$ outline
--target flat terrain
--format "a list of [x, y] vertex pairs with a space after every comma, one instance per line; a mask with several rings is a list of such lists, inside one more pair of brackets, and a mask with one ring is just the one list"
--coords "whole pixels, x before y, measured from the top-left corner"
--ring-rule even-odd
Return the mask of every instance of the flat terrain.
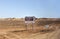
[[2, 34], [0, 34], [0, 39], [60, 39], [60, 30], [55, 31], [51, 32], [46, 33], [48, 32], [44, 33], [40, 32], [34, 33], [27, 31], [23, 31], [11, 32], [6, 32]]
[[[50, 20], [48, 19], [50, 21], [43, 21], [46, 19], [40, 19], [36, 20], [34, 24], [32, 24], [34, 25], [30, 24], [27, 26], [24, 22], [24, 20], [16, 20], [18, 19], [14, 20], [16, 19], [9, 20], [11, 19], [7, 20], [9, 19], [3, 19], [5, 20], [0, 20], [0, 39], [60, 39], [60, 21], [56, 21], [56, 19], [55, 19], [51, 21], [51, 18]], [[48, 23], [49, 27], [47, 28], [45, 27]], [[55, 21], [54, 22], [54, 20], [55, 20]]]

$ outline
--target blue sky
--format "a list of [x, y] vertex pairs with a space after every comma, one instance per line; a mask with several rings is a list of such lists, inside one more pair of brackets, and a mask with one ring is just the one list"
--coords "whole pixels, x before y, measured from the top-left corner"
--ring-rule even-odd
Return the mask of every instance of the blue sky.
[[20, 17], [18, 18], [28, 16], [34, 16], [38, 17], [42, 18], [40, 17], [53, 18], [60, 18], [60, 0], [0, 0], [0, 18], [3, 17]]

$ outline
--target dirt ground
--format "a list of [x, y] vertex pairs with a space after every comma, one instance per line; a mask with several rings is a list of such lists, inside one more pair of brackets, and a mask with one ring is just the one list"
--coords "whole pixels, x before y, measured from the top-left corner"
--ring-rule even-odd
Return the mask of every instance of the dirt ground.
[[47, 32], [36, 32], [24, 31], [20, 31], [8, 32], [0, 33], [0, 39], [60, 39], [60, 29], [58, 30]]
[[[53, 21], [53, 23], [52, 22], [50, 23], [50, 20], [49, 23], [48, 22], [45, 22], [45, 21], [41, 23], [41, 21], [36, 21], [36, 23], [34, 24], [34, 27], [32, 28], [33, 25], [29, 25], [29, 26], [27, 26], [25, 25], [24, 21], [21, 21], [19, 20], [17, 21], [17, 20], [14, 21], [14, 20], [0, 20], [0, 39], [60, 39], [60, 21], [56, 21], [56, 23]], [[50, 30], [48, 30], [47, 31], [45, 30], [46, 29], [45, 26], [46, 24], [45, 23], [47, 23], [50, 27], [49, 27]], [[44, 31], [41, 31], [41, 30], [44, 30]], [[40, 20], [42, 20], [41, 18]], [[45, 19], [44, 20], [45, 20]], [[48, 19], [49, 20], [49, 19]], [[44, 23], [44, 24], [43, 23]], [[50, 23], [50, 24], [49, 23]], [[56, 23], [57, 23], [57, 24]], [[44, 24], [45, 24], [45, 25]]]

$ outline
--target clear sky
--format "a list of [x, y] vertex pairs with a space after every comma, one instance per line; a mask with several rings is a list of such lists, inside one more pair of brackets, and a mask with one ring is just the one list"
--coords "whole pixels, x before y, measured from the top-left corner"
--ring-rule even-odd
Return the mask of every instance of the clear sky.
[[52, 18], [50, 17], [54, 18], [53, 17], [55, 18], [56, 17], [60, 18], [60, 0], [0, 0], [0, 17], [19, 17], [20, 18], [21, 17], [30, 16], [43, 17], [47, 17]]

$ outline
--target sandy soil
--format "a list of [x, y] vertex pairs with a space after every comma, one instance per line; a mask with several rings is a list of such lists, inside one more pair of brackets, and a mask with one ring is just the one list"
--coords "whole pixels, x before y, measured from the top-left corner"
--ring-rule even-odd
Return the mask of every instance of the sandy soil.
[[9, 32], [5, 32], [1, 34], [0, 35], [0, 39], [60, 39], [59, 35], [60, 37], [60, 29], [58, 30], [56, 30], [52, 32], [44, 32], [46, 33], [41, 32], [37, 32], [33, 33], [35, 32], [23, 31], [19, 31]]
[[[47, 29], [43, 27], [45, 27], [44, 23], [42, 26], [39, 20], [39, 23], [37, 20], [36, 23], [34, 25], [33, 29], [32, 28], [33, 25], [29, 25], [28, 28], [25, 24], [24, 21], [19, 21], [21, 20], [15, 21], [17, 20], [13, 21], [15, 20], [10, 21], [12, 20], [8, 21], [10, 20], [6, 21], [8, 20], [0, 20], [0, 39], [60, 39], [60, 29], [57, 29], [60, 27], [60, 21], [59, 24], [58, 22], [56, 26], [56, 22], [54, 25], [54, 21], [52, 24], [49, 25], [52, 26], [48, 28], [52, 31], [47, 31], [49, 32], [46, 31], [42, 32], [39, 30], [45, 30]], [[59, 27], [57, 27], [58, 25]], [[45, 19], [44, 18], [44, 20], [45, 20]], [[47, 23], [48, 23], [48, 22], [47, 21]]]

